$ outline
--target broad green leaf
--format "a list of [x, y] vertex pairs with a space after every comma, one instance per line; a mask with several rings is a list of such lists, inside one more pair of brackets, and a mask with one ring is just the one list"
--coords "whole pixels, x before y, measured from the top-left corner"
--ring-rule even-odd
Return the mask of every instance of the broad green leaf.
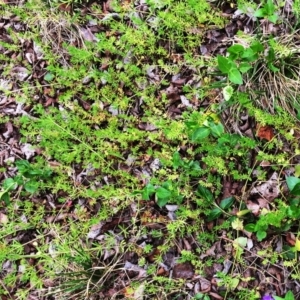
[[295, 169], [295, 176], [298, 177], [300, 176], [300, 164], [299, 164], [294, 167]]
[[252, 48], [249, 48], [245, 49], [245, 50], [242, 55], [242, 58], [244, 58], [248, 59], [253, 57], [254, 55], [255, 57], [256, 52], [255, 54]]
[[214, 199], [213, 195], [206, 187], [199, 185], [197, 191], [197, 195], [201, 196], [202, 198], [211, 203], [212, 203]]
[[255, 53], [263, 52], [264, 48], [262, 44], [260, 42], [256, 41], [254, 41], [251, 45], [250, 47], [253, 51]]
[[270, 16], [269, 15], [267, 19], [271, 22], [275, 24], [277, 22], [278, 18], [278, 16], [274, 14]]
[[255, 232], [255, 224], [251, 223], [250, 223], [246, 225], [245, 224], [244, 228], [246, 231], [251, 232]]
[[181, 166], [182, 166], [182, 162], [179, 152], [175, 152], [173, 155], [172, 159], [173, 167], [176, 169]]
[[26, 160], [20, 160], [16, 161], [16, 168], [17, 166], [19, 172], [23, 174], [32, 169], [32, 167], [28, 161]]
[[233, 68], [233, 69], [230, 70], [228, 74], [229, 76], [229, 80], [234, 83], [237, 84], [242, 84], [243, 82], [242, 76], [238, 69]]
[[256, 232], [257, 239], [258, 241], [262, 241], [267, 235], [266, 231], [260, 231], [260, 230]]
[[262, 8], [258, 9], [256, 12], [255, 10], [254, 16], [260, 18], [262, 18], [267, 14], [264, 8]]
[[242, 53], [244, 51], [244, 47], [243, 46], [239, 44], [234, 44], [236, 45], [233, 45], [227, 49], [227, 52], [230, 53], [237, 53], [235, 54]]
[[28, 192], [33, 194], [34, 193], [38, 190], [39, 183], [35, 181], [29, 181], [25, 183], [24, 186], [25, 190]]
[[220, 123], [214, 124], [216, 123], [211, 123], [210, 127], [209, 127], [214, 137], [220, 137], [224, 132], [224, 126]]
[[239, 67], [239, 69], [241, 73], [245, 73], [253, 67], [248, 63], [246, 62], [242, 62]]
[[286, 176], [286, 181], [288, 188], [291, 191], [289, 192], [293, 192], [293, 191], [296, 186], [296, 185], [300, 184], [300, 179], [296, 177], [292, 176], [288, 176], [287, 178]]
[[230, 282], [230, 286], [231, 290], [235, 290], [239, 283], [239, 279], [237, 278], [232, 278]]
[[273, 2], [273, 0], [268, 0], [264, 7], [266, 14], [269, 16], [273, 15], [275, 11], [275, 6]]
[[49, 82], [53, 80], [55, 76], [51, 73], [49, 73], [49, 72], [45, 74], [44, 79], [45, 81]]
[[293, 291], [288, 291], [285, 296], [285, 300], [295, 300], [294, 296], [292, 292]]
[[232, 64], [230, 60], [225, 57], [218, 55], [217, 58], [218, 64], [218, 68], [219, 66], [220, 71], [226, 74], [228, 74], [231, 68], [232, 68]]
[[11, 201], [10, 203], [10, 198], [9, 193], [5, 191], [6, 192], [0, 192], [0, 199], [3, 200], [6, 206], [10, 205]]
[[210, 132], [210, 129], [206, 127], [199, 127], [201, 128], [197, 128], [193, 133], [191, 139], [194, 142], [199, 142], [203, 140], [204, 139], [209, 136]]
[[297, 184], [293, 189], [291, 192], [292, 195], [296, 195], [299, 196], [300, 194], [300, 184]]
[[287, 207], [286, 212], [288, 217], [298, 219], [300, 216], [300, 211], [298, 205], [291, 205]]
[[8, 178], [4, 180], [3, 183], [3, 188], [7, 193], [7, 191], [11, 191], [17, 188], [18, 185], [16, 181], [12, 178]]
[[157, 198], [157, 202], [156, 200], [157, 205], [161, 208], [167, 204], [169, 200], [168, 198]]
[[215, 209], [212, 209], [207, 217], [206, 221], [207, 220], [209, 222], [214, 220], [218, 218], [223, 213], [221, 209], [217, 208], [213, 208]]
[[234, 92], [234, 91], [233, 87], [228, 85], [229, 86], [224, 87], [223, 90], [222, 90], [225, 101], [226, 101], [230, 100]]
[[142, 191], [142, 199], [145, 200], [149, 200], [151, 195], [155, 193], [155, 187], [151, 184], [150, 183], [146, 185]]
[[295, 259], [296, 255], [294, 250], [293, 252], [293, 247], [291, 247], [287, 245], [283, 245], [282, 254], [285, 259], [291, 260]]
[[156, 193], [157, 201], [158, 206], [162, 207], [167, 204], [171, 197], [171, 192], [166, 189], [162, 187], [160, 187], [156, 189]]
[[165, 188], [164, 187], [160, 187], [156, 189], [156, 192], [155, 192], [158, 199], [167, 199], [169, 200], [171, 196], [171, 192]]
[[224, 210], [225, 210], [231, 207], [233, 204], [235, 200], [236, 199], [232, 196], [227, 198], [226, 198], [221, 201], [219, 206]]

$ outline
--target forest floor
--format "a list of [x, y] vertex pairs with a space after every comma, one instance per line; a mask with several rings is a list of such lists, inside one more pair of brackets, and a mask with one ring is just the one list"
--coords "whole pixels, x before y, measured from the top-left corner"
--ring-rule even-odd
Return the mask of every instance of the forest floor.
[[196, 0], [138, 0], [81, 2], [77, 0], [0, 0], [0, 212], [0, 299], [39, 299], [96, 299], [245, 300], [300, 299], [300, 228], [300, 121], [300, 0], [255, 2], [240, 0], [236, 2]]

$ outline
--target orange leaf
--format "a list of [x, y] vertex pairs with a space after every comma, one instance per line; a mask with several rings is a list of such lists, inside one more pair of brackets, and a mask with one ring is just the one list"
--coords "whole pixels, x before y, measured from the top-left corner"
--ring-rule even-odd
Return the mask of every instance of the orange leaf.
[[273, 128], [270, 126], [269, 125], [263, 126], [258, 125], [257, 128], [256, 136], [262, 139], [267, 139], [265, 140], [270, 141], [274, 136]]

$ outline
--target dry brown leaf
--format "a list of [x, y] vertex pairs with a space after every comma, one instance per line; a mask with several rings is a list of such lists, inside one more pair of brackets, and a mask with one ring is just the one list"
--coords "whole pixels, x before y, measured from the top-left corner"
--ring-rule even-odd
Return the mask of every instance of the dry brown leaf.
[[264, 139], [268, 141], [270, 141], [274, 136], [273, 128], [270, 126], [269, 125], [263, 126], [258, 125], [257, 128], [256, 136], [262, 139]]
[[295, 246], [296, 241], [296, 237], [295, 236], [292, 232], [288, 232], [286, 236], [286, 240], [289, 245], [294, 246]]

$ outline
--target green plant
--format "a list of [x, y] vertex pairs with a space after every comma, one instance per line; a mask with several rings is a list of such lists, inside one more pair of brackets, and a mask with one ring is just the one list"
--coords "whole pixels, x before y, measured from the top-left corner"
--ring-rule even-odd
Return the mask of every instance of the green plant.
[[295, 298], [292, 292], [293, 291], [289, 291], [285, 294], [284, 298], [282, 297], [277, 296], [273, 296], [274, 299], [277, 300], [294, 300]]
[[[218, 218], [223, 214], [227, 214], [226, 211], [227, 210], [233, 205], [235, 201], [235, 197], [229, 197], [222, 200], [221, 201], [219, 205], [214, 202], [214, 198], [212, 194], [206, 187], [199, 185], [196, 194], [206, 201], [211, 205], [215, 206], [215, 208], [211, 209], [208, 215], [207, 216], [207, 221], [209, 222], [214, 220]], [[197, 201], [197, 204], [201, 206], [203, 205], [203, 203], [201, 200]]]
[[299, 202], [300, 189], [299, 191], [300, 183], [300, 179], [296, 177], [288, 176], [286, 180], [288, 187], [290, 191], [290, 196], [287, 198], [288, 202], [284, 204], [282, 201], [278, 201], [277, 209], [269, 211], [264, 208], [260, 213], [259, 219], [254, 223], [248, 223], [245, 227], [246, 230], [250, 232], [255, 232], [257, 237], [258, 241], [260, 241], [266, 238], [268, 229], [271, 227], [280, 232], [289, 230], [295, 221], [299, 219], [300, 215], [299, 208], [300, 200]]
[[10, 197], [9, 192], [15, 190], [19, 187], [23, 188], [27, 192], [33, 194], [38, 190], [41, 185], [41, 182], [47, 180], [51, 178], [52, 170], [48, 168], [44, 168], [42, 169], [38, 166], [32, 165], [26, 160], [18, 160], [15, 164], [18, 171], [17, 175], [12, 178], [8, 178], [3, 181], [2, 187], [2, 191], [0, 195], [0, 199], [4, 201], [6, 205], [10, 205]]
[[276, 23], [278, 19], [278, 15], [276, 12], [276, 8], [274, 4], [273, 0], [267, 0], [267, 2], [260, 8], [255, 11], [254, 16], [260, 18], [265, 18], [272, 22], [272, 23]]
[[142, 199], [145, 200], [149, 200], [152, 195], [155, 194], [155, 197], [158, 205], [161, 207], [165, 206], [171, 199], [173, 203], [181, 204], [179, 203], [181, 203], [183, 199], [183, 195], [180, 194], [176, 185], [169, 180], [169, 181], [164, 182], [159, 186], [154, 186], [150, 183], [146, 185], [144, 189], [141, 191]]
[[241, 85], [243, 82], [242, 74], [246, 73], [253, 67], [251, 63], [257, 61], [264, 48], [260, 42], [256, 41], [251, 44], [251, 46], [246, 48], [242, 45], [236, 44], [228, 48], [227, 51], [230, 55], [228, 57], [224, 57], [219, 55], [217, 57], [218, 67], [221, 72], [227, 75], [229, 79], [232, 83]]

